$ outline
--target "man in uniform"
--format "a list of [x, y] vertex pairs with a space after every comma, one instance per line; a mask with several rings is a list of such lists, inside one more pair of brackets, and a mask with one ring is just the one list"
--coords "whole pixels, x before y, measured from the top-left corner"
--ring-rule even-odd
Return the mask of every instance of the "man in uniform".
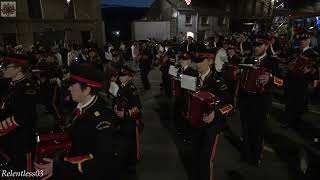
[[188, 36], [187, 39], [187, 41], [182, 44], [182, 51], [193, 52], [196, 50], [196, 46], [194, 42], [193, 43], [193, 38], [190, 36]]
[[309, 83], [313, 84], [312, 80], [319, 80], [319, 69], [320, 57], [318, 53], [316, 52], [309, 46], [311, 41], [312, 33], [307, 31], [303, 31], [298, 34], [300, 43], [300, 51], [299, 58], [307, 58], [311, 63], [313, 65], [306, 68], [299, 72], [293, 70], [289, 70], [285, 85], [286, 106], [285, 111], [286, 121], [283, 125], [284, 128], [290, 125], [294, 127], [299, 127], [299, 123], [301, 122], [301, 117], [306, 109], [308, 94], [308, 87]]
[[7, 153], [11, 159], [11, 163], [14, 171], [20, 171], [24, 170], [28, 171], [32, 171], [32, 157], [35, 147], [35, 132], [36, 110], [35, 105], [36, 93], [35, 84], [30, 79], [28, 72], [28, 57], [20, 55], [9, 57], [2, 57], [2, 62], [1, 70], [3, 73], [4, 78], [7, 78], [11, 80], [9, 87], [8, 93], [2, 100], [0, 107], [0, 136], [5, 153]]
[[122, 155], [116, 152], [114, 145], [113, 136], [114, 132], [113, 123], [114, 118], [112, 109], [108, 108], [104, 100], [97, 96], [98, 90], [103, 87], [103, 73], [100, 72], [87, 66], [79, 65], [71, 66], [70, 83], [69, 89], [73, 101], [79, 103], [73, 113], [73, 119], [68, 130], [72, 141], [72, 147], [68, 157], [63, 157], [57, 155], [54, 159], [44, 158], [45, 164], [41, 163], [34, 163], [36, 170], [43, 170], [44, 179], [52, 176], [56, 179], [74, 179], [78, 180], [87, 179], [118, 179], [120, 164], [117, 158]]
[[[236, 47], [233, 43], [229, 43], [227, 50], [228, 59], [228, 63], [225, 63], [222, 70], [222, 76], [226, 83], [228, 87], [231, 96], [234, 100], [235, 93], [236, 93], [238, 78], [237, 80], [238, 68], [238, 64], [241, 63], [241, 59], [236, 53]], [[233, 103], [234, 105], [234, 102]]]
[[216, 75], [210, 68], [208, 58], [199, 56], [192, 59], [197, 65], [197, 69], [199, 73], [198, 80], [198, 87], [200, 91], [206, 91], [214, 94], [219, 101], [219, 104], [215, 106], [211, 113], [201, 119], [207, 124], [203, 127], [197, 128], [192, 129], [193, 133], [192, 138], [193, 160], [193, 170], [194, 168], [193, 177], [194, 180], [211, 180], [213, 175], [213, 163], [218, 141], [219, 133], [221, 129], [224, 125], [226, 121], [226, 114], [232, 110], [232, 106], [230, 103], [230, 98], [228, 92], [227, 87], [223, 80]]
[[127, 145], [128, 149], [128, 155], [126, 163], [128, 167], [128, 173], [134, 175], [136, 170], [135, 168], [136, 162], [140, 160], [140, 134], [142, 126], [141, 115], [141, 109], [142, 109], [140, 100], [137, 89], [133, 83], [133, 77], [134, 71], [127, 66], [123, 66], [119, 73], [119, 80], [121, 84], [115, 101], [116, 101], [114, 108], [117, 118], [117, 127], [118, 125], [120, 135], [124, 140]]
[[[175, 100], [174, 123], [178, 133], [186, 133], [183, 135], [187, 136], [188, 126], [187, 121], [185, 116], [186, 114], [186, 110], [187, 106], [186, 106], [189, 94], [187, 90], [181, 90], [182, 92], [180, 96], [175, 97]], [[182, 52], [182, 53], [179, 58], [180, 58], [180, 66], [178, 72], [178, 79], [181, 74], [196, 77], [198, 76], [198, 72], [194, 69], [191, 66], [191, 60], [193, 56], [191, 53], [187, 52]], [[188, 137], [185, 137], [185, 141], [187, 141]]]
[[142, 49], [140, 55], [139, 60], [140, 64], [139, 64], [141, 72], [141, 80], [145, 90], [149, 90], [151, 87], [150, 88], [150, 83], [148, 77], [148, 75], [151, 69], [151, 59], [147, 49]]
[[[242, 129], [244, 145], [245, 146], [244, 155], [249, 164], [259, 166], [261, 162], [261, 158], [263, 147], [263, 141], [264, 137], [265, 127], [271, 108], [272, 99], [271, 94], [271, 89], [274, 83], [278, 85], [282, 85], [283, 81], [279, 79], [281, 72], [277, 60], [270, 57], [266, 54], [269, 44], [269, 40], [268, 36], [262, 34], [256, 36], [254, 42], [255, 58], [245, 60], [245, 64], [251, 64], [253, 69], [265, 68], [265, 72], [258, 76], [257, 79], [254, 79], [254, 85], [259, 86], [259, 87], [263, 86], [263, 92], [258, 91], [254, 92], [243, 87], [251, 82], [246, 82], [247, 78], [243, 78], [240, 82], [240, 101], [240, 117], [242, 124]], [[242, 77], [246, 77], [251, 67], [245, 67], [242, 73]]]

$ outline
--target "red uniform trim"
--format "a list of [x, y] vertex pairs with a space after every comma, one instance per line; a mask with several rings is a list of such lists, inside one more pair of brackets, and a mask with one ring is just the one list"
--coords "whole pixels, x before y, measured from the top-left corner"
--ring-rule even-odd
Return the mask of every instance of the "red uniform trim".
[[103, 87], [102, 83], [95, 81], [84, 78], [73, 74], [71, 74], [70, 77], [71, 79], [77, 81], [81, 83], [85, 83], [89, 86], [92, 87], [99, 88]]
[[211, 153], [210, 162], [210, 180], [212, 180], [213, 176], [213, 163], [216, 152], [217, 145], [219, 137], [219, 134], [217, 134], [215, 138], [215, 140], [213, 144]]
[[3, 61], [5, 61], [21, 65], [27, 65], [28, 64], [28, 60], [26, 59], [22, 59], [10, 57], [2, 57]]

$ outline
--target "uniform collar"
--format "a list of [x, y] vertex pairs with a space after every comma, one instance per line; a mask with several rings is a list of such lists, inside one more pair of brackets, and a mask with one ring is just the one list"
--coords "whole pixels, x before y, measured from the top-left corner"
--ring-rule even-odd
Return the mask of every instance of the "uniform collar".
[[205, 79], [209, 74], [211, 71], [210, 67], [207, 72], [202, 75], [203, 74], [200, 74], [201, 80], [205, 80]]
[[304, 52], [309, 49], [311, 48], [309, 46], [305, 48], [303, 48], [302, 52]]
[[11, 81], [10, 85], [13, 85], [14, 86], [23, 81], [26, 79], [27, 79], [27, 75], [24, 75], [23, 77], [17, 80]]
[[78, 103], [77, 107], [80, 111], [82, 113], [86, 112], [84, 111], [86, 110], [92, 106], [96, 101], [97, 100], [97, 96], [93, 96], [88, 102], [82, 105], [79, 103]]
[[257, 60], [262, 61], [260, 60], [267, 56], [267, 55], [265, 52], [263, 55], [257, 58]]
[[184, 71], [190, 66], [186, 65], [188, 66], [183, 66], [183, 71]]

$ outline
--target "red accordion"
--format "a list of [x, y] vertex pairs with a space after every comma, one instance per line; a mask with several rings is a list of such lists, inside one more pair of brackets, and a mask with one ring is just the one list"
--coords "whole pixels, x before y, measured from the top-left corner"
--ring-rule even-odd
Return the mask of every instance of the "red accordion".
[[192, 126], [197, 128], [202, 127], [206, 124], [205, 123], [202, 119], [210, 113], [211, 113], [214, 107], [215, 101], [216, 99], [214, 95], [206, 91], [199, 91], [190, 95], [189, 100], [188, 108], [189, 114], [189, 119]]
[[311, 68], [313, 64], [312, 60], [309, 59], [309, 58], [302, 56], [301, 56], [297, 57], [298, 58], [292, 60], [288, 65], [288, 69], [295, 74], [302, 74], [300, 75], [304, 74], [304, 69], [309, 68]]
[[259, 80], [259, 76], [264, 74], [267, 72], [265, 68], [262, 67], [246, 66], [242, 74], [242, 76], [240, 80], [240, 87], [244, 92], [255, 93], [261, 94], [265, 92], [264, 84], [260, 83]]
[[37, 162], [42, 162], [43, 157], [47, 157], [52, 158], [56, 152], [62, 152], [67, 155], [70, 151], [71, 149], [71, 139], [69, 135], [65, 132], [61, 131], [54, 132], [56, 131], [50, 131], [52, 132], [38, 133], [37, 136], [36, 143], [37, 141], [36, 148], [36, 155], [35, 157]]
[[172, 92], [172, 96], [177, 97], [181, 96], [182, 94], [181, 81], [178, 79], [174, 77], [172, 78], [171, 79], [171, 84]]
[[224, 80], [237, 80], [237, 73], [238, 69], [239, 69], [237, 65], [231, 64], [224, 64], [223, 67], [222, 78], [223, 76]]

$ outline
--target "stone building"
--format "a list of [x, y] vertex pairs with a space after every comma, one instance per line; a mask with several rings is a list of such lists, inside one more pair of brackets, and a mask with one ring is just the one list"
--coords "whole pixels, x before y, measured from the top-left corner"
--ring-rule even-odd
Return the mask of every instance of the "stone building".
[[181, 34], [193, 34], [196, 40], [201, 41], [205, 39], [214, 35], [214, 33], [219, 32], [228, 33], [229, 25], [229, 19], [230, 11], [228, 8], [228, 3], [220, 3], [218, 7], [217, 1], [206, 1], [204, 0], [192, 1], [190, 5], [187, 5], [185, 0], [156, 0], [151, 6], [149, 12], [147, 13], [146, 20], [155, 21], [170, 21], [170, 37], [172, 38]]
[[101, 13], [100, 0], [20, 0], [16, 0], [16, 17], [0, 17], [0, 46], [11, 44], [11, 45], [22, 44], [24, 49], [28, 49], [32, 44], [39, 41], [48, 45], [52, 45], [63, 42], [71, 43], [73, 42], [81, 44], [85, 43], [91, 40], [101, 46], [104, 44], [105, 40], [104, 24], [101, 17]]

